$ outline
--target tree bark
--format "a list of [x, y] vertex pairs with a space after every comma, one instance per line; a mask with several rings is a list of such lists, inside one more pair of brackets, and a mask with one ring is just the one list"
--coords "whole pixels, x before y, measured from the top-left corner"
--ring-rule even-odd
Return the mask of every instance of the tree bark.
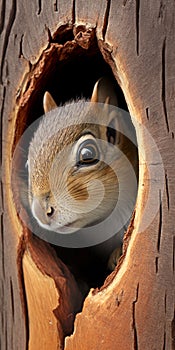
[[[100, 0], [92, 4], [90, 0], [62, 1], [31, 1], [12, 0], [8, 3], [2, 0], [0, 29], [1, 39], [0, 93], [1, 103], [1, 133], [0, 138], [2, 153], [0, 197], [1, 223], [0, 250], [0, 348], [12, 350], [63, 349], [65, 343], [65, 350], [148, 349], [175, 349], [175, 321], [174, 316], [175, 294], [174, 261], [175, 239], [174, 219], [175, 215], [175, 142], [174, 138], [175, 126], [175, 31], [175, 14], [174, 1], [152, 0], [128, 0], [110, 1]], [[35, 113], [29, 109], [35, 102], [43, 81], [43, 74], [47, 78], [57, 59], [61, 62], [76, 57], [77, 53], [87, 56], [96, 39], [99, 50], [110, 67], [124, 94], [131, 116], [138, 124], [137, 132], [140, 155], [138, 196], [134, 216], [125, 238], [123, 258], [115, 271], [109, 276], [100, 290], [91, 290], [84, 303], [82, 312], [77, 315], [74, 328], [74, 314], [80, 310], [82, 301], [78, 286], [68, 269], [56, 255], [52, 247], [33, 236], [22, 224], [16, 212], [11, 185], [11, 164], [14, 147], [25, 128], [26, 116], [32, 121], [35, 117]], [[162, 158], [164, 173], [163, 182], [159, 182], [159, 163], [153, 161], [153, 148], [149, 144], [146, 129], [152, 137]], [[146, 204], [158, 208], [150, 223], [141, 230]]]

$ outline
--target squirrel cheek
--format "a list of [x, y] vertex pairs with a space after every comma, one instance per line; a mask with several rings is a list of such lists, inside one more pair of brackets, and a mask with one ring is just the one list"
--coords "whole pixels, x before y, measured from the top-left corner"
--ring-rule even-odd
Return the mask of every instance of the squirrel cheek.
[[41, 222], [43, 224], [47, 224], [47, 221], [44, 214], [44, 211], [38, 198], [37, 197], [33, 197], [33, 198], [31, 206], [32, 213], [35, 218], [39, 223]]
[[85, 178], [84, 177], [84, 181], [80, 181], [80, 179], [77, 179], [77, 181], [74, 180], [73, 183], [71, 181], [68, 187], [68, 189], [70, 196], [76, 200], [80, 201], [84, 201], [88, 199], [89, 196], [87, 188], [88, 182], [87, 183]]

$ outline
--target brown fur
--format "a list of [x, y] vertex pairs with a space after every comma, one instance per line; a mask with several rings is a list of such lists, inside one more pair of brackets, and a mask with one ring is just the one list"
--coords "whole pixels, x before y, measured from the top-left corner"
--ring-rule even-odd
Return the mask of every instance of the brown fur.
[[[53, 230], [71, 223], [73, 227], [83, 227], [102, 220], [110, 214], [116, 204], [119, 192], [119, 180], [116, 175], [117, 171], [120, 170], [123, 179], [122, 190], [125, 191], [125, 183], [130, 180], [127, 177], [128, 171], [124, 164], [125, 155], [133, 166], [136, 176], [138, 169], [137, 152], [136, 147], [125, 135], [120, 134], [118, 147], [122, 151], [122, 155], [118, 158], [113, 155], [110, 161], [110, 145], [107, 139], [107, 127], [100, 124], [101, 119], [103, 125], [103, 117], [110, 119], [114, 112], [111, 112], [107, 105], [109, 99], [103, 85], [102, 93], [97, 92], [98, 84], [96, 84], [92, 97], [92, 102], [96, 102], [99, 97], [106, 103], [105, 109], [100, 109], [95, 103], [90, 107], [85, 105], [85, 100], [73, 102], [67, 107], [60, 107], [58, 112], [55, 110], [42, 120], [31, 142], [29, 150], [29, 189], [31, 206], [37, 220], [42, 224]], [[105, 141], [101, 147], [102, 159], [95, 165], [88, 167], [77, 168], [73, 151], [78, 141], [86, 132], [91, 133], [97, 139]], [[125, 210], [129, 212], [135, 201], [136, 195], [135, 190], [131, 187], [124, 196], [125, 200]], [[91, 200], [88, 186], [98, 179], [103, 186], [104, 194], [103, 198], [100, 197], [102, 194], [99, 182], [93, 188], [93, 196]], [[44, 102], [46, 111], [55, 106], [53, 100], [48, 93]], [[66, 121], [70, 121], [72, 117], [75, 124], [67, 127], [62, 128], [62, 124], [66, 125]], [[92, 209], [94, 201], [101, 199], [101, 201], [97, 208]], [[55, 210], [53, 218], [46, 215], [50, 213], [52, 206]], [[127, 121], [128, 125], [132, 132], [133, 127], [131, 121]], [[113, 100], [116, 104], [117, 99], [113, 96]], [[87, 121], [93, 118], [94, 123]], [[95, 123], [98, 121], [99, 125]]]

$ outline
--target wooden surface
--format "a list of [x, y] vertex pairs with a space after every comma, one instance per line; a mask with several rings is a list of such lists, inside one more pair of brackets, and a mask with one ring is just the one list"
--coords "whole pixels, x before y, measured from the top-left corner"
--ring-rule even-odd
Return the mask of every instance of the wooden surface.
[[[85, 302], [83, 312], [76, 317], [74, 334], [65, 340], [65, 350], [93, 350], [154, 349], [175, 349], [175, 333], [174, 306], [175, 296], [174, 261], [175, 231], [174, 227], [175, 205], [175, 143], [174, 139], [175, 125], [175, 15], [174, 0], [165, 1], [160, 0], [112, 1], [99, 0], [92, 5], [92, 1], [45, 1], [31, 2], [13, 0], [9, 2], [1, 1], [1, 20], [0, 27], [1, 39], [0, 52], [1, 58], [0, 77], [1, 125], [2, 166], [1, 198], [0, 279], [0, 346], [1, 350], [47, 349], [53, 335], [54, 339], [51, 349], [57, 349], [63, 346], [63, 326], [59, 323], [59, 307], [55, 316], [53, 312], [60, 295], [55, 283], [56, 277], [42, 268], [41, 257], [37, 260], [32, 247], [27, 245], [26, 236], [15, 212], [10, 184], [11, 158], [12, 145], [15, 139], [16, 111], [21, 96], [27, 88], [25, 85], [33, 71], [33, 66], [38, 60], [42, 52], [49, 47], [49, 37], [60, 38], [73, 31], [75, 35], [82, 29], [82, 25], [95, 29], [100, 49], [112, 68], [115, 76], [118, 80], [124, 93], [131, 115], [135, 117], [149, 130], [157, 145], [162, 158], [165, 172], [164, 177], [164, 189], [158, 187], [150, 195], [151, 202], [159, 203], [157, 215], [144, 232], [138, 233], [149, 185], [157, 182], [157, 172], [150, 180], [146, 169], [145, 162], [141, 162], [138, 199], [131, 237], [125, 257], [118, 273], [111, 276], [100, 292], [90, 293]], [[42, 289], [44, 301], [46, 299], [50, 287], [53, 295], [48, 301], [46, 312], [51, 323], [45, 324], [40, 294]], [[145, 151], [145, 160], [150, 163], [150, 151], [147, 137], [142, 133], [138, 139]], [[71, 298], [72, 277], [67, 275], [68, 285], [67, 294]], [[42, 321], [38, 326], [40, 337], [35, 341], [36, 336], [34, 326], [41, 317]], [[36, 289], [36, 299], [33, 305], [34, 292], [30, 287], [32, 283], [42, 287]], [[40, 311], [35, 316], [32, 307]], [[76, 285], [74, 285], [73, 301], [76, 294]], [[53, 269], [58, 278], [61, 272]], [[43, 330], [46, 341], [43, 346]], [[55, 264], [55, 257], [51, 263]], [[50, 332], [50, 324], [53, 326]]]

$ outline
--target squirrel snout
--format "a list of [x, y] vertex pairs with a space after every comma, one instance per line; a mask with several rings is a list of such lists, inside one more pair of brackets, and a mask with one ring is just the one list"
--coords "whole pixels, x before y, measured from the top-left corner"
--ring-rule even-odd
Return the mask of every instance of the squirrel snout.
[[53, 207], [51, 206], [47, 209], [46, 214], [48, 217], [52, 217], [55, 211]]
[[[44, 205], [40, 199], [36, 197], [33, 197], [32, 206], [32, 213], [34, 217], [35, 217], [38, 222], [44, 225], [49, 225], [50, 223], [50, 221], [53, 216], [55, 212], [55, 210], [52, 206], [48, 206]], [[44, 200], [43, 201], [44, 203]]]

